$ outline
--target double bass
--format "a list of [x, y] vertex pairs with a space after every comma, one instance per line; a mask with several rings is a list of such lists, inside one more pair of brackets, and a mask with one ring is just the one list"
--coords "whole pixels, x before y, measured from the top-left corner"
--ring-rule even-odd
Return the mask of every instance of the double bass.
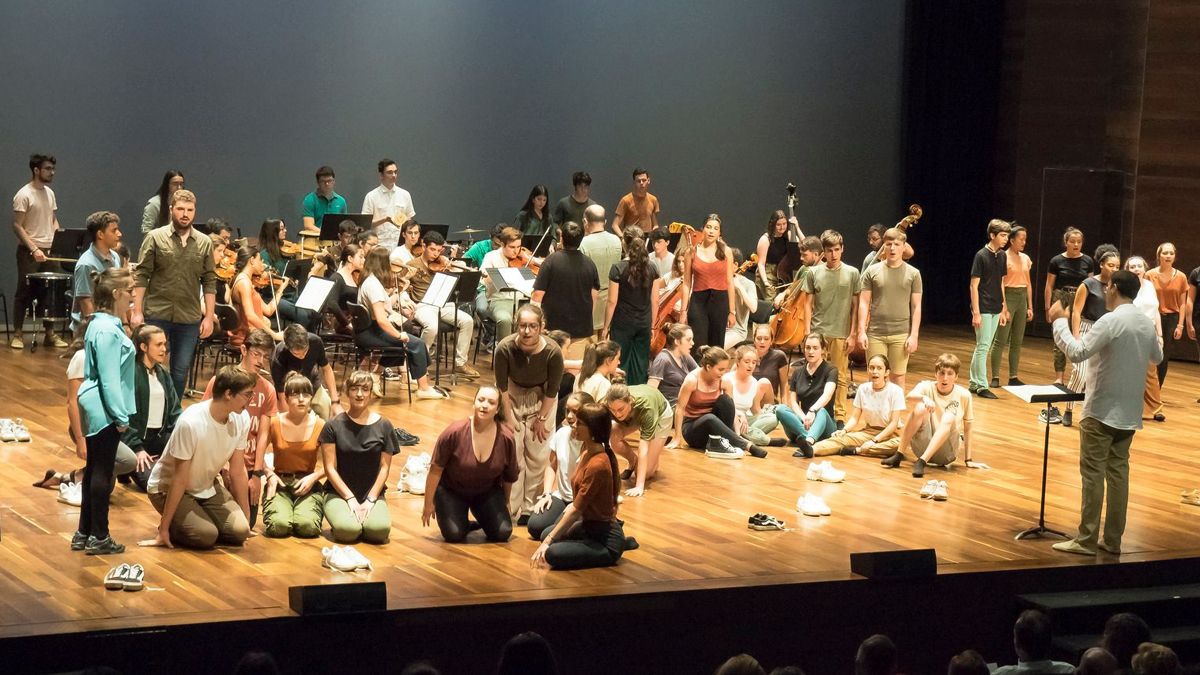
[[[656, 303], [652, 323], [650, 355], [652, 359], [665, 347], [669, 325], [680, 322], [679, 311], [675, 308], [682, 298], [683, 287], [682, 279], [674, 279], [665, 287], [664, 291]], [[681, 235], [674, 254], [677, 258], [682, 255], [687, 255], [690, 251], [703, 237], [703, 233], [685, 223], [673, 222], [668, 227], [668, 233]]]
[[798, 201], [795, 184], [789, 182], [786, 186], [787, 197], [786, 202], [786, 207], [788, 219], [787, 242], [787, 252], [777, 265], [776, 270], [777, 278], [781, 284], [791, 282], [796, 272], [801, 268], [800, 243], [804, 237], [795, 218], [794, 207]]
[[[911, 204], [908, 210], [908, 214], [895, 224], [895, 228], [899, 229], [906, 232], [910, 226], [915, 226], [923, 215], [923, 208], [918, 204]], [[852, 365], [861, 367], [866, 365], [866, 345], [856, 342], [853, 349], [848, 352], [848, 357], [849, 361]], [[856, 327], [851, 327], [851, 331], [855, 331]], [[879, 251], [877, 251], [876, 256], [878, 260]], [[882, 244], [880, 250], [882, 252]]]
[[810, 318], [810, 308], [803, 296], [799, 279], [792, 279], [801, 268], [799, 246], [791, 242], [800, 240], [802, 234], [795, 222], [794, 207], [797, 202], [795, 185], [789, 182], [786, 187], [787, 193], [787, 201], [789, 252], [777, 267], [777, 274], [780, 279], [788, 279], [790, 284], [777, 311], [771, 318], [769, 323], [774, 346], [789, 351], [799, 347], [807, 332]]

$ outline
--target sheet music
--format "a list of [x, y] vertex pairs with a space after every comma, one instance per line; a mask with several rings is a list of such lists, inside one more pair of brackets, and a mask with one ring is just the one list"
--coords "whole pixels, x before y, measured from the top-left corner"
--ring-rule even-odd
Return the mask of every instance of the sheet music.
[[532, 295], [535, 278], [532, 272], [525, 267], [508, 267], [506, 268], [494, 268], [504, 281], [506, 285], [528, 296]]
[[334, 285], [333, 281], [317, 277], [310, 277], [296, 302], [296, 306], [316, 312], [321, 312]]
[[1018, 386], [1004, 386], [1003, 389], [1016, 396], [1027, 403], [1035, 396], [1044, 396], [1061, 395], [1065, 392], [1056, 385], [1020, 385]]
[[454, 289], [457, 282], [457, 275], [446, 274], [438, 272], [434, 274], [427, 291], [421, 300], [421, 304], [432, 305], [438, 307], [444, 306], [447, 302]]

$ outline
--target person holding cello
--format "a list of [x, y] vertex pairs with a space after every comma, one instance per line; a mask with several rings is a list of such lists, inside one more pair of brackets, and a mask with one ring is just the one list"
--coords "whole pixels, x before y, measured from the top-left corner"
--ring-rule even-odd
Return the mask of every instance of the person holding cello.
[[782, 209], [773, 211], [767, 222], [766, 231], [759, 239], [756, 248], [756, 252], [758, 259], [756, 279], [760, 296], [766, 298], [774, 296], [781, 284], [777, 274], [777, 266], [787, 254], [789, 246], [787, 217]]

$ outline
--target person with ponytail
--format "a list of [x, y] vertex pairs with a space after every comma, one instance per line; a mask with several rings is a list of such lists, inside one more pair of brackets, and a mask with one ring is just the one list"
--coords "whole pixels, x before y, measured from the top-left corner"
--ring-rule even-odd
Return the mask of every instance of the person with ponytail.
[[586, 349], [576, 384], [575, 390], [585, 392], [592, 396], [593, 400], [600, 401], [604, 399], [611, 385], [611, 380], [618, 368], [622, 350], [615, 341], [608, 340], [589, 345]]
[[679, 323], [668, 326], [665, 348], [660, 351], [651, 364], [649, 371], [648, 386], [658, 389], [673, 407], [678, 401], [680, 388], [688, 374], [699, 367], [691, 353], [694, 341], [692, 328], [687, 325]]
[[609, 284], [602, 337], [613, 340], [620, 345], [621, 365], [629, 385], [641, 385], [647, 382], [654, 302], [664, 283], [655, 267], [650, 263], [643, 239], [638, 232], [630, 231], [625, 242], [627, 258], [613, 265], [608, 273]]
[[604, 405], [592, 403], [580, 407], [572, 436], [582, 444], [582, 452], [572, 480], [574, 501], [566, 507], [558, 521], [531, 557], [531, 567], [540, 568], [547, 565], [554, 570], [583, 569], [616, 565], [624, 551], [638, 547], [635, 539], [625, 537], [622, 521], [617, 518], [619, 483], [616, 457], [609, 445], [613, 417]]
[[[612, 443], [614, 451], [628, 461], [629, 469], [620, 476], [625, 480], [636, 477], [634, 486], [626, 490], [625, 495], [631, 497], [641, 496], [645, 489], [646, 481], [656, 473], [660, 456], [673, 430], [674, 414], [673, 409], [661, 392], [647, 385], [636, 385], [614, 384], [609, 390], [606, 401], [607, 406], [614, 419], [614, 437]], [[639, 435], [636, 450], [626, 442], [626, 438], [636, 431]]]
[[[284, 279], [290, 261], [282, 253], [282, 244], [286, 242], [287, 231], [285, 223], [278, 219], [265, 219], [262, 224], [258, 241], [259, 253], [268, 269], [276, 280]], [[260, 290], [265, 300], [269, 298], [276, 302], [282, 326], [298, 322], [310, 330], [315, 330], [319, 314], [310, 310], [298, 307], [295, 303], [297, 296], [296, 285], [287, 285], [273, 293], [269, 285]]]
[[730, 367], [730, 355], [720, 347], [708, 347], [702, 355], [699, 368], [688, 374], [680, 388], [672, 447], [676, 447], [681, 439], [694, 449], [705, 452], [706, 456], [719, 459], [740, 459], [746, 452], [757, 458], [766, 458], [767, 452], [739, 435], [733, 428], [736, 416], [736, 407], [732, 398], [724, 392], [722, 378]]
[[253, 280], [256, 276], [264, 273], [265, 265], [257, 246], [244, 245], [238, 250], [237, 261], [238, 273], [229, 287], [227, 302], [237, 310], [239, 321], [238, 329], [228, 332], [231, 346], [240, 348], [251, 330], [260, 329], [267, 331], [275, 342], [282, 341], [282, 333], [268, 317], [273, 316], [276, 311], [276, 301], [265, 302], [260, 294], [255, 290]]
[[171, 196], [177, 191], [185, 187], [185, 177], [179, 170], [167, 170], [164, 175], [159, 188], [155, 194], [149, 198], [143, 210], [141, 226], [141, 232], [146, 233], [153, 229], [167, 225], [171, 220]]

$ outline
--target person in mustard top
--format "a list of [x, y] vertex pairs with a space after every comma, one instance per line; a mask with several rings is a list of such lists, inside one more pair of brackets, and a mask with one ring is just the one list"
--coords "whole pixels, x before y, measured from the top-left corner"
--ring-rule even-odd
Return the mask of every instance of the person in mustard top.
[[324, 466], [318, 466], [319, 438], [325, 423], [311, 408], [313, 393], [312, 382], [302, 373], [291, 371], [284, 381], [283, 392], [288, 404], [284, 411], [271, 418], [268, 435], [274, 458], [267, 470], [263, 515], [264, 532], [266, 536], [279, 538], [293, 536], [304, 538], [319, 537], [324, 513], [324, 492], [318, 488], [325, 475]]

